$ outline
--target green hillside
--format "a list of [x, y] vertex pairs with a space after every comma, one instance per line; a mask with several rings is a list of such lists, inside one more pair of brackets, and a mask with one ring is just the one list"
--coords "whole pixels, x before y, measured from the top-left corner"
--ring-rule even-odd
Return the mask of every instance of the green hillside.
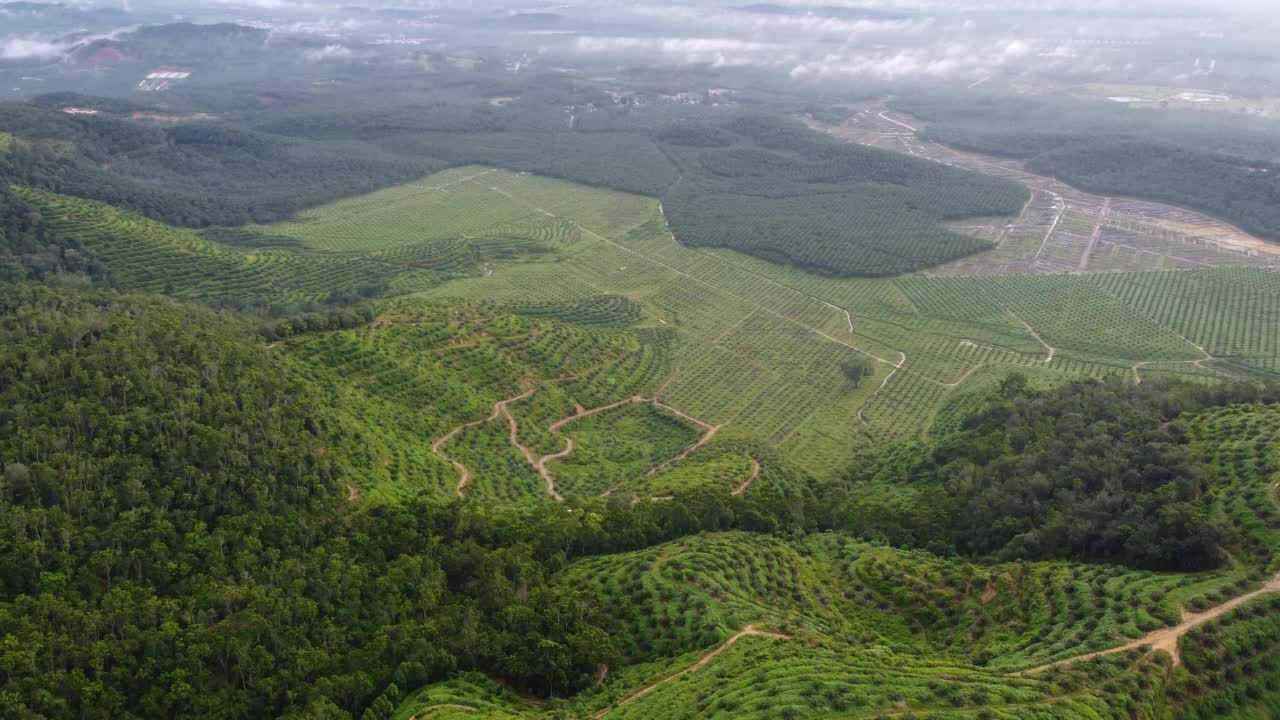
[[[6, 671], [7, 708], [17, 717], [78, 715], [90, 696], [119, 716], [291, 716], [396, 713], [673, 717], [778, 713], [793, 717], [934, 714], [944, 717], [1130, 717], [1134, 713], [1218, 713], [1267, 707], [1275, 695], [1247, 673], [1268, 663], [1267, 628], [1255, 611], [1276, 589], [1274, 407], [1256, 386], [1098, 385], [1182, 405], [1190, 450], [1204, 463], [1207, 517], [1234, 532], [1223, 540], [1231, 558], [1208, 572], [1165, 573], [1065, 560], [1002, 562], [888, 546], [854, 513], [876, 486], [814, 481], [776, 450], [729, 430], [683, 457], [663, 458], [700, 436], [699, 425], [639, 395], [655, 392], [668, 356], [661, 336], [644, 327], [557, 322], [485, 304], [391, 301], [352, 329], [336, 330], [268, 327], [166, 298], [11, 286], [4, 294], [4, 481], [0, 494], [6, 517], [3, 622], [9, 657], [31, 659]], [[541, 465], [565, 491], [563, 505], [547, 492], [536, 461], [572, 438], [584, 452]], [[1178, 670], [1142, 648], [1149, 643], [1182, 654]], [[921, 528], [946, 504], [930, 501], [916, 507]], [[90, 647], [76, 642], [86, 623], [104, 638]], [[467, 669], [496, 674], [515, 692], [501, 690]], [[473, 474], [459, 501], [457, 460]], [[93, 665], [93, 652], [112, 656], [111, 666]], [[310, 690], [285, 693], [280, 678]], [[1231, 665], [1200, 659], [1220, 653]], [[1091, 407], [1132, 407], [1132, 400]]]
[[[1013, 369], [1024, 373], [1037, 385], [1084, 377], [1220, 379], [1272, 377], [1279, 370], [1280, 336], [1272, 319], [1280, 309], [1280, 275], [1259, 269], [1229, 268], [1189, 272], [941, 278], [911, 275], [892, 279], [827, 278], [726, 250], [693, 250], [672, 239], [653, 200], [504, 171], [467, 168], [310, 211], [293, 223], [203, 234], [165, 226], [107, 206], [29, 190], [24, 192], [50, 225], [102, 259], [116, 285], [236, 307], [265, 307], [279, 313], [386, 293], [405, 293], [429, 300], [498, 302], [521, 314], [583, 325], [628, 322], [669, 359], [658, 365], [636, 357], [646, 393], [657, 391], [662, 402], [711, 425], [725, 424], [795, 456], [812, 473], [829, 478], [842, 471], [850, 448], [909, 439], [965, 409]], [[873, 374], [855, 387], [839, 369], [850, 358], [871, 361]], [[599, 392], [605, 373], [583, 405], [589, 408], [628, 397], [629, 390]], [[563, 449], [552, 437], [534, 438], [540, 456]], [[544, 415], [573, 413], [572, 402]]]
[[[1280, 275], [1248, 245], [1214, 244], [1215, 223], [1183, 238], [1179, 208], [1106, 222], [1135, 200], [1096, 198], [997, 163], [1028, 185], [960, 169], [898, 129], [887, 134], [853, 98], [733, 87], [741, 68], [544, 67], [550, 56], [502, 58], [399, 41], [346, 46], [238, 26], [179, 25], [125, 32], [73, 50], [53, 82], [121, 77], [204, 39], [216, 42], [187, 81], [135, 102], [58, 91], [33, 103], [0, 103], [0, 718], [20, 720], [828, 720], [1264, 720], [1280, 705]], [[1113, 183], [1145, 185], [1144, 143], [1112, 137], [1090, 151], [1012, 127], [970, 140]], [[1176, 201], [1221, 170], [1222, 156], [1194, 147], [1166, 155], [1195, 170], [1148, 193]], [[923, 104], [945, 122], [927, 131], [960, 142], [979, 127], [972, 110]], [[568, 15], [472, 11], [497, 25], [542, 28]], [[245, 67], [287, 53], [277, 81], [260, 87]], [[1253, 193], [1272, 179], [1243, 178], [1240, 213], [1267, 220]], [[409, 9], [368, 10], [370, 27], [408, 27]], [[1009, 119], [1054, 119], [1017, 105]], [[441, 8], [432, 32], [459, 20]], [[668, 93], [692, 76], [705, 89]], [[805, 127], [828, 118], [835, 138]], [[797, 14], [757, 5], [731, 12]]]
[[[764, 258], [840, 276], [884, 276], [919, 270], [988, 248], [989, 243], [944, 229], [943, 220], [1016, 214], [1027, 201], [1027, 191], [1013, 183], [880, 150], [846, 146], [793, 122], [757, 114], [735, 113], [732, 120], [706, 118], [693, 127], [616, 127], [576, 133], [552, 132], [537, 110], [503, 114], [487, 106], [439, 106], [426, 113], [390, 107], [384, 113], [327, 113], [319, 117], [290, 115], [247, 125], [187, 121], [170, 126], [136, 123], [119, 103], [80, 96], [66, 98], [102, 110], [96, 115], [66, 115], [53, 95], [40, 104], [0, 104], [0, 138], [21, 137], [21, 142], [0, 141], [0, 177], [25, 185], [130, 209], [155, 220], [195, 228], [256, 222], [314, 220], [310, 208], [334, 201], [332, 212], [361, 215], [376, 208], [387, 213], [395, 204], [384, 189], [441, 171], [455, 175], [444, 182], [411, 183], [410, 187], [443, 189], [475, 165], [498, 166], [663, 199], [679, 241], [693, 247], [730, 247]], [[367, 248], [358, 218], [308, 231], [318, 246], [336, 249]], [[439, 191], [433, 199], [468, 227], [467, 207]], [[513, 252], [501, 233], [482, 242], [481, 254]], [[371, 247], [399, 245], [422, 238], [391, 231]], [[718, 138], [712, 146], [700, 147], [704, 135]], [[449, 222], [434, 227], [447, 235]]]

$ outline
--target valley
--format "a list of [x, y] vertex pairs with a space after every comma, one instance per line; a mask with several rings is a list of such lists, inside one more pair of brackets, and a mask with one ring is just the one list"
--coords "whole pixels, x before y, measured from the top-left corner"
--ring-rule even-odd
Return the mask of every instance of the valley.
[[1, 3], [0, 68], [8, 99], [0, 102], [0, 717], [22, 720], [1253, 720], [1280, 716], [1280, 210], [1280, 124], [1248, 111], [1269, 83], [1270, 34], [1205, 9], [879, 6], [560, 6], [426, 4], [220, 3], [187, 8], [157, 0], [120, 7]]

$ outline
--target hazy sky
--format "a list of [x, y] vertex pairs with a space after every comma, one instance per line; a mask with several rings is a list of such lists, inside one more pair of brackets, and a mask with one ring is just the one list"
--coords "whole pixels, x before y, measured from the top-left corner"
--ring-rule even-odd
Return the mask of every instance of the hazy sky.
[[[201, 19], [241, 19], [233, 8], [245, 8], [243, 20], [275, 17], [274, 25], [285, 32], [310, 29], [334, 40], [334, 57], [342, 58], [342, 31], [382, 27], [359, 7], [420, 8], [425, 15], [451, 6], [478, 14], [518, 10], [541, 10], [561, 14], [567, 35], [548, 37], [541, 49], [551, 55], [573, 54], [594, 60], [644, 63], [763, 67], [801, 79], [860, 77], [888, 81], [910, 78], [979, 79], [989, 74], [1032, 67], [1102, 77], [1139, 67], [1142, 52], [1115, 48], [1116, 41], [1161, 45], [1177, 64], [1181, 49], [1193, 54], [1214, 39], [1239, 47], [1268, 47], [1280, 27], [1280, 0], [856, 0], [655, 0], [650, 2], [491, 0], [129, 0], [134, 11], [158, 11]], [[66, 38], [52, 33], [6, 32], [0, 27], [0, 59], [53, 58], [65, 49]], [[781, 13], [743, 11], [751, 3], [795, 6], [797, 12]], [[124, 8], [123, 0], [94, 0], [69, 5]], [[833, 6], [879, 10], [865, 15], [822, 11]], [[492, 35], [495, 45], [503, 42], [501, 35]], [[1190, 73], [1194, 58], [1185, 59]]]

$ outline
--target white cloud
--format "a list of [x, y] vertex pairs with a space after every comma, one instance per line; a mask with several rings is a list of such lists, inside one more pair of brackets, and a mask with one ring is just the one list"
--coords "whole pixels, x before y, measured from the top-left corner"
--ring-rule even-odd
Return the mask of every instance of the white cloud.
[[700, 32], [711, 31], [760, 40], [775, 40], [784, 35], [790, 35], [796, 38], [812, 39], [816, 36], [842, 36], [850, 40], [877, 34], [891, 35], [900, 38], [907, 33], [916, 33], [931, 27], [933, 20], [927, 17], [907, 19], [885, 18], [842, 18], [823, 13], [793, 14], [769, 13], [662, 5], [635, 5], [627, 8], [627, 13], [647, 19], [675, 23], [684, 30]]
[[18, 59], [51, 58], [61, 55], [67, 49], [64, 45], [39, 39], [35, 37], [10, 37], [0, 40], [0, 59]]
[[353, 54], [351, 49], [339, 44], [330, 44], [320, 49], [309, 50], [304, 53], [305, 58], [309, 61], [314, 62], [319, 62], [328, 60], [343, 59], [350, 58]]
[[578, 50], [586, 52], [644, 51], [666, 54], [720, 52], [750, 52], [774, 49], [778, 45], [721, 38], [672, 38], [582, 36], [577, 39], [576, 46]]
[[791, 71], [791, 76], [798, 79], [815, 79], [837, 77], [866, 77], [881, 80], [897, 80], [910, 77], [941, 78], [962, 75], [986, 74], [1033, 52], [1033, 47], [1023, 40], [1006, 40], [984, 45], [955, 42], [934, 46], [870, 52], [847, 52], [829, 53], [824, 58], [799, 63]]
[[1007, 58], [1013, 58], [1022, 57], [1029, 54], [1032, 50], [1031, 46], [1023, 40], [1014, 40], [1009, 42], [1004, 46], [1003, 53]]
[[576, 39], [574, 47], [578, 52], [594, 54], [634, 54], [656, 57], [664, 61], [692, 64], [709, 64], [717, 66], [757, 65], [775, 65], [795, 60], [782, 45], [724, 38], [699, 38], [603, 36], [581, 36]]

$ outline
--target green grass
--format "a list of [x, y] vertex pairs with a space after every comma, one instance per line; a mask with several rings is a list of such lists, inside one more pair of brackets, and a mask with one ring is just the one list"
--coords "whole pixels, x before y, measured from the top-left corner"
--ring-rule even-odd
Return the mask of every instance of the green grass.
[[[572, 243], [583, 230], [611, 234], [648, 218], [656, 204], [650, 199], [489, 168], [470, 166], [443, 171], [420, 181], [342, 200], [300, 213], [292, 221], [245, 229], [263, 234], [290, 237], [317, 249], [347, 252], [365, 252], [451, 241], [462, 239], [494, 257], [549, 250]], [[572, 211], [572, 220], [558, 218], [563, 211]], [[511, 189], [520, 188], [518, 197]]]

